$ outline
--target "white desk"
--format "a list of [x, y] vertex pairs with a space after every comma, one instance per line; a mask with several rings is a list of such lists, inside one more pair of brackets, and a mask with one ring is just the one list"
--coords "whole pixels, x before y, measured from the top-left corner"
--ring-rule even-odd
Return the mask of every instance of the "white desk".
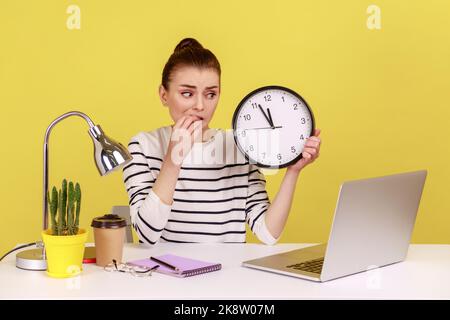
[[66, 279], [54, 279], [41, 272], [25, 271], [15, 268], [15, 254], [12, 254], [0, 263], [0, 299], [182, 299], [342, 299], [450, 299], [450, 245], [411, 245], [406, 262], [400, 263], [324, 283], [319, 283], [242, 267], [240, 265], [242, 261], [307, 246], [311, 244], [280, 244], [273, 246], [258, 244], [175, 244], [161, 243], [152, 248], [129, 244], [125, 246], [124, 255], [125, 261], [166, 253], [172, 253], [209, 261], [222, 263], [223, 270], [188, 278], [177, 278], [155, 273], [149, 278], [138, 278], [128, 274], [106, 272], [92, 264], [84, 265], [82, 276]]

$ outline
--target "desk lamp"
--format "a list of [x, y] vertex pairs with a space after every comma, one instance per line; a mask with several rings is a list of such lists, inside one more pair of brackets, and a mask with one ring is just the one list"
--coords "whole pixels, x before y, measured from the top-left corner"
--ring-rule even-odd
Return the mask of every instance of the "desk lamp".
[[[94, 144], [94, 159], [98, 170], [101, 176], [103, 176], [129, 162], [132, 158], [129, 152], [121, 143], [117, 142], [106, 135], [99, 125], [95, 125], [91, 119], [84, 113], [76, 111], [71, 111], [60, 116], [53, 121], [48, 127], [46, 131], [44, 140], [43, 177], [43, 230], [48, 229], [48, 202], [47, 198], [48, 182], [48, 143], [51, 130], [56, 124], [67, 117], [76, 115], [85, 119], [89, 125], [89, 132]], [[39, 248], [20, 252], [16, 256], [16, 267], [27, 270], [47, 270], [47, 262], [45, 252], [45, 248]]]

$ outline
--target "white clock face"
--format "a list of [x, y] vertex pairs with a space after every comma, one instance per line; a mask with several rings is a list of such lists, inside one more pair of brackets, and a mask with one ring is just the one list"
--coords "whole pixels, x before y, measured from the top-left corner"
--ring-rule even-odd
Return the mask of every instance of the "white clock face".
[[250, 162], [265, 167], [282, 168], [294, 163], [300, 159], [306, 140], [312, 133], [314, 129], [314, 118], [312, 112], [306, 102], [296, 93], [290, 89], [278, 86], [268, 86], [254, 90], [243, 99], [234, 113], [233, 122], [234, 137], [239, 149], [246, 155]]

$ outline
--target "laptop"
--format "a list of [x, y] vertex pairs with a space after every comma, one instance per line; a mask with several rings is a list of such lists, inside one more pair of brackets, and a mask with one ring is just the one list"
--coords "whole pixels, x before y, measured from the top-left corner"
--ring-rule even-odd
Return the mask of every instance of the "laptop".
[[341, 184], [330, 235], [327, 243], [290, 251], [243, 262], [243, 266], [319, 282], [324, 282], [376, 268], [403, 261], [406, 257], [427, 173], [426, 170], [417, 171], [374, 178], [345, 182]]

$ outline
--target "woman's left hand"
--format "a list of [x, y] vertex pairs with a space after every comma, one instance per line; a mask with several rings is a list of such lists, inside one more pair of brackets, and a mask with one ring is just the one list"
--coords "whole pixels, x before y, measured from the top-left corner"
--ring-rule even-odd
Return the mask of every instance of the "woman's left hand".
[[307, 165], [315, 161], [319, 156], [321, 141], [319, 137], [321, 130], [315, 128], [314, 135], [309, 137], [306, 142], [302, 154], [302, 158], [298, 161], [292, 165], [288, 166], [288, 170], [292, 171], [299, 172]]

